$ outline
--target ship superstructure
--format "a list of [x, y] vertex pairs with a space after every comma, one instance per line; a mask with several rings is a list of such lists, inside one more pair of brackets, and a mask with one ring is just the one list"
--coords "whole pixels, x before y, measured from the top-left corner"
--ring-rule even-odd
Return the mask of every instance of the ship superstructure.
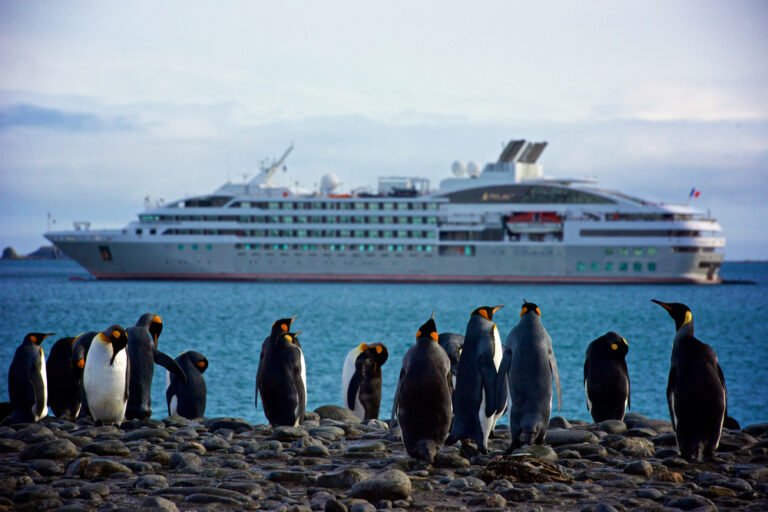
[[496, 162], [480, 167], [455, 162], [452, 174], [433, 191], [427, 179], [403, 176], [380, 177], [377, 192], [337, 193], [338, 179], [324, 175], [318, 190], [309, 192], [275, 184], [274, 177], [293, 147], [274, 163], [264, 166], [256, 177], [245, 183], [227, 183], [209, 195], [195, 196], [144, 210], [137, 220], [118, 230], [90, 230], [88, 223], [77, 223], [74, 230], [45, 233], [48, 239], [99, 279], [268, 280], [376, 282], [467, 282], [640, 283], [659, 282], [718, 283], [725, 242], [720, 225], [706, 214], [687, 205], [662, 205], [601, 188], [592, 180], [546, 178], [538, 161], [547, 144], [516, 140], [507, 144]]

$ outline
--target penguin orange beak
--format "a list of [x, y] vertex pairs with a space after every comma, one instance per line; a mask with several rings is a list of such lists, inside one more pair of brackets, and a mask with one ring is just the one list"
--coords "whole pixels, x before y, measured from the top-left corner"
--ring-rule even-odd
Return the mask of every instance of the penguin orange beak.
[[655, 303], [659, 305], [668, 311], [671, 311], [671, 306], [668, 305], [668, 304], [655, 299], [651, 299], [651, 302]]

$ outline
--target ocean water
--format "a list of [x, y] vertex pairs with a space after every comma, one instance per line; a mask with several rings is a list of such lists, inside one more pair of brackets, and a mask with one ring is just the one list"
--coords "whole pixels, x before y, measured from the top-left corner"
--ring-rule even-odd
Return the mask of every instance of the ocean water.
[[[7, 400], [7, 372], [15, 349], [28, 331], [58, 333], [43, 344], [47, 354], [56, 339], [89, 330], [102, 330], [114, 323], [129, 327], [145, 312], [159, 313], [165, 322], [159, 348], [173, 357], [188, 349], [204, 353], [211, 363], [205, 375], [208, 391], [206, 416], [240, 416], [252, 422], [265, 423], [263, 410], [254, 406], [255, 375], [261, 344], [275, 319], [298, 315], [294, 328], [303, 331], [300, 337], [307, 365], [308, 409], [325, 404], [342, 404], [340, 385], [343, 361], [348, 351], [363, 341], [385, 343], [391, 356], [385, 366], [381, 418], [388, 418], [401, 362], [419, 327], [435, 308], [439, 332], [464, 332], [470, 312], [481, 305], [507, 304], [495, 317], [503, 340], [517, 321], [523, 298], [539, 304], [543, 323], [551, 335], [560, 371], [563, 401], [560, 414], [568, 418], [588, 419], [582, 381], [584, 354], [589, 341], [613, 329], [629, 340], [628, 362], [632, 388], [632, 410], [656, 418], [669, 418], [665, 395], [674, 328], [673, 320], [649, 299], [687, 303], [693, 312], [697, 336], [714, 347], [726, 377], [729, 395], [729, 413], [744, 425], [768, 420], [768, 263], [726, 263], [723, 268], [724, 278], [753, 280], [755, 285], [690, 286], [682, 285], [441, 285], [164, 282], [70, 280], [71, 276], [87, 277], [87, 273], [74, 262], [0, 261], [0, 400]], [[165, 370], [157, 366], [153, 384], [153, 417], [165, 417]]]

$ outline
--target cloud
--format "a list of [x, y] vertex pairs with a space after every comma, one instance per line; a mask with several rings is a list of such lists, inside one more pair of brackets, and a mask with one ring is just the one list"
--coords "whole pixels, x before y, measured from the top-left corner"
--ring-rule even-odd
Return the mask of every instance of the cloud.
[[124, 130], [132, 130], [137, 127], [131, 121], [124, 117], [104, 118], [91, 113], [83, 112], [71, 112], [28, 104], [18, 104], [0, 109], [0, 132], [16, 128], [29, 128], [44, 129], [68, 132], [90, 132]]

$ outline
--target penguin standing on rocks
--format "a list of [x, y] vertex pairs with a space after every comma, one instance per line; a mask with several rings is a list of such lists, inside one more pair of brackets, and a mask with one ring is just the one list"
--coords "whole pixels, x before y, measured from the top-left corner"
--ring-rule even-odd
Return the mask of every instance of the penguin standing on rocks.
[[[551, 410], [553, 393], [552, 380], [554, 378], [557, 390], [558, 408], [561, 402], [561, 393], [559, 375], [551, 338], [541, 322], [541, 312], [538, 305], [524, 301], [520, 315], [520, 321], [511, 331], [507, 338], [505, 351], [500, 374], [498, 393], [500, 400], [509, 393], [510, 424], [511, 442], [510, 452], [525, 444], [543, 444], [548, 426]], [[507, 385], [505, 390], [504, 379]]]
[[99, 423], [119, 425], [124, 421], [128, 401], [130, 370], [130, 362], [125, 349], [129, 340], [124, 329], [118, 325], [113, 325], [93, 338], [84, 366], [83, 385], [92, 417]]
[[73, 340], [71, 365], [74, 377], [76, 378], [80, 391], [80, 409], [77, 418], [90, 417], [90, 411], [85, 394], [83, 383], [83, 376], [86, 358], [93, 339], [99, 333], [94, 331], [89, 331], [79, 335]]
[[440, 333], [438, 341], [439, 345], [445, 350], [451, 363], [451, 368], [453, 388], [454, 390], [456, 386], [456, 376], [464, 342], [464, 336], [457, 333]]
[[630, 395], [630, 379], [625, 358], [628, 352], [628, 344], [625, 338], [614, 332], [608, 332], [590, 343], [587, 349], [584, 365], [584, 384], [587, 406], [595, 423], [611, 419], [624, 420], [625, 410], [631, 406]]
[[151, 415], [151, 388], [154, 372], [154, 365], [159, 364], [175, 375], [183, 383], [187, 382], [183, 371], [171, 357], [158, 350], [158, 340], [163, 328], [161, 316], [150, 313], [146, 313], [140, 317], [135, 326], [126, 330], [128, 337], [127, 353], [131, 364], [131, 373], [129, 387], [129, 396], [126, 414], [126, 419], [132, 419], [147, 420]]
[[37, 422], [48, 414], [47, 398], [47, 380], [45, 356], [42, 346], [42, 342], [54, 333], [41, 333], [33, 332], [26, 335], [15, 353], [9, 369], [8, 378], [8, 389], [12, 412], [5, 422], [7, 424]]
[[48, 404], [56, 417], [61, 417], [73, 420], [77, 418], [81, 407], [81, 371], [72, 365], [73, 344], [76, 338], [66, 337], [56, 341], [52, 347], [46, 362], [46, 369], [48, 380]]
[[687, 305], [679, 303], [666, 303], [656, 300], [651, 300], [667, 311], [675, 322], [676, 332], [674, 339], [667, 390], [667, 398], [671, 419], [675, 432], [678, 447], [683, 458], [689, 460], [712, 459], [719, 444], [723, 424], [727, 414], [727, 392], [725, 378], [716, 354], [709, 345], [698, 340], [694, 335], [693, 315]]
[[452, 416], [451, 398], [452, 384], [450, 369], [450, 361], [446, 353], [438, 344], [438, 334], [434, 320], [430, 318], [416, 333], [416, 342], [404, 356], [394, 399], [391, 424], [396, 417], [401, 429], [404, 446], [409, 456], [433, 463], [449, 432]]
[[453, 393], [453, 406], [454, 418], [447, 444], [452, 444], [460, 440], [473, 440], [481, 453], [487, 453], [487, 444], [489, 436], [498, 420], [503, 414], [504, 404], [496, 398], [497, 388], [497, 373], [502, 360], [503, 352], [497, 326], [493, 321], [493, 316], [503, 305], [493, 307], [480, 307], [473, 311], [467, 326], [463, 347], [457, 370], [456, 387]]
[[370, 344], [362, 343], [349, 352], [344, 361], [342, 377], [342, 398], [345, 405], [361, 420], [378, 419], [381, 401], [382, 375], [381, 368], [388, 359], [388, 352], [386, 346], [380, 343], [374, 343]]
[[302, 350], [296, 333], [289, 332], [292, 319], [280, 319], [273, 324], [271, 335], [263, 342], [257, 373], [255, 403], [258, 408], [258, 396], [261, 394], [265, 415], [272, 426], [298, 426], [304, 417], [307, 399], [306, 376], [306, 366]]
[[169, 415], [178, 415], [190, 419], [202, 418], [205, 412], [207, 391], [203, 375], [209, 364], [207, 359], [203, 354], [193, 351], [187, 351], [178, 356], [175, 360], [183, 371], [187, 379], [185, 384], [169, 371], [166, 371], [166, 397]]

